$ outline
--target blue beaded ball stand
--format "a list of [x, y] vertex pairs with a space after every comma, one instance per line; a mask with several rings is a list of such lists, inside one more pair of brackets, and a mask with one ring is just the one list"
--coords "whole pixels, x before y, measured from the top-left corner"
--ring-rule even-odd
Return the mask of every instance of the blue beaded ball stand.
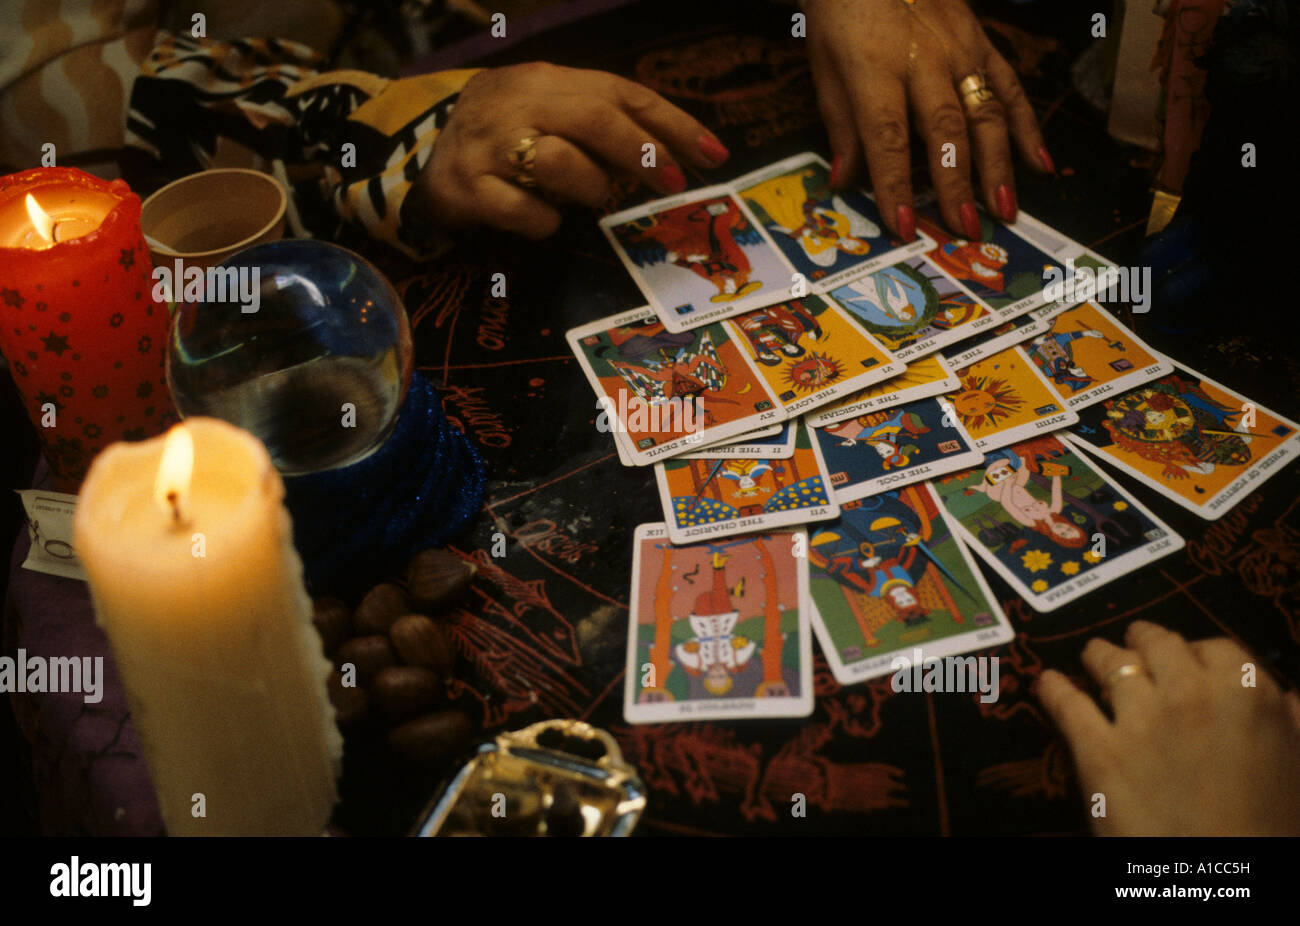
[[394, 288], [369, 262], [347, 249], [315, 240], [285, 240], [256, 246], [235, 254], [218, 267], [229, 284], [224, 291], [209, 286], [208, 301], [178, 303], [169, 341], [167, 375], [175, 403], [182, 416], [209, 415], [233, 423], [260, 438], [283, 476], [295, 540], [312, 594], [353, 595], [400, 568], [415, 551], [448, 543], [478, 514], [486, 484], [483, 460], [475, 447], [446, 419], [434, 387], [414, 369], [409, 321]]

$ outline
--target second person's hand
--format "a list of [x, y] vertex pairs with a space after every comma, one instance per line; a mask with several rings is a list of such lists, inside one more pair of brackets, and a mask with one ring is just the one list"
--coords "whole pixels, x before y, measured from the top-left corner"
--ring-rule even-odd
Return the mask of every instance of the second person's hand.
[[809, 50], [820, 109], [829, 133], [833, 154], [832, 185], [841, 186], [865, 166], [884, 221], [896, 235], [910, 241], [915, 225], [910, 166], [909, 119], [913, 119], [925, 142], [931, 178], [945, 222], [957, 234], [975, 241], [981, 237], [972, 175], [977, 175], [981, 199], [994, 216], [1013, 222], [1017, 211], [1011, 144], [1036, 171], [1055, 172], [1030, 105], [1011, 65], [995, 50], [964, 0], [805, 0]]

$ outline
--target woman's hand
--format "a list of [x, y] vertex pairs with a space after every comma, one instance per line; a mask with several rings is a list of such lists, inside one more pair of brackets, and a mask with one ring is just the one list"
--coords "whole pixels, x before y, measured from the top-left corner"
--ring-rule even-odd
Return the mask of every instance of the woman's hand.
[[[432, 156], [414, 185], [416, 207], [438, 224], [451, 227], [483, 223], [539, 240], [557, 231], [561, 213], [547, 200], [575, 202], [594, 207], [606, 201], [614, 176], [634, 178], [664, 195], [682, 192], [688, 183], [680, 165], [709, 169], [725, 161], [729, 152], [704, 126], [647, 87], [601, 71], [570, 69], [539, 62], [485, 70], [467, 81], [447, 123], [436, 140]], [[516, 183], [511, 154], [522, 140], [537, 135], [531, 171], [537, 187], [528, 189]], [[644, 166], [646, 145], [654, 145], [654, 166]]]
[[[1038, 696], [1069, 742], [1089, 807], [1095, 793], [1104, 795], [1106, 816], [1092, 818], [1093, 830], [1104, 835], [1300, 835], [1300, 701], [1294, 693], [1285, 695], [1260, 666], [1254, 673], [1254, 687], [1243, 686], [1244, 667], [1253, 660], [1239, 645], [1225, 638], [1188, 642], [1177, 634], [1145, 621], [1136, 621], [1127, 629], [1125, 649], [1095, 638], [1082, 651], [1084, 666], [1110, 699], [1114, 720], [1108, 719], [1095, 702], [1058, 671], [1044, 671], [1039, 682]], [[1121, 666], [1140, 666], [1140, 672]]]
[[[1012, 69], [990, 43], [964, 0], [805, 0], [812, 70], [822, 116], [829, 132], [833, 155], [832, 185], [841, 186], [856, 175], [865, 162], [882, 217], [894, 233], [910, 241], [915, 227], [910, 176], [909, 110], [926, 145], [931, 177], [945, 222], [961, 236], [974, 240], [981, 238], [972, 185], [972, 165], [978, 173], [982, 200], [994, 215], [1013, 222], [1017, 210], [1009, 134], [1024, 159], [1041, 172], [1054, 172], [1032, 109]], [[982, 74], [994, 97], [984, 102], [964, 99], [958, 88], [965, 77]]]

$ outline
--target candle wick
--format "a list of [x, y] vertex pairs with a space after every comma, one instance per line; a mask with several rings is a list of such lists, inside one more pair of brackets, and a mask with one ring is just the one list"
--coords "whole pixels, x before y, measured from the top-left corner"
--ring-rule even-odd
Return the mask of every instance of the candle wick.
[[51, 229], [50, 234], [52, 243], [59, 243], [57, 231], [59, 223], [56, 221], [51, 222]]
[[171, 506], [172, 510], [174, 524], [179, 525], [182, 523], [182, 518], [179, 503], [179, 493], [173, 490], [166, 493], [166, 499]]

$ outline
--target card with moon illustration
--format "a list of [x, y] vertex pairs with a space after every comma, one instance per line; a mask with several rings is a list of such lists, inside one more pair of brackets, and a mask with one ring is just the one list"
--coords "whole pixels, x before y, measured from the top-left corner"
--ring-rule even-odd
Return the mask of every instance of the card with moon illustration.
[[860, 191], [831, 191], [829, 165], [815, 153], [803, 152], [736, 179], [729, 184], [796, 272], [803, 275], [816, 292], [823, 292], [850, 277], [870, 271], [933, 248], [935, 244], [922, 235], [907, 244], [892, 237], [882, 221], [872, 197]]
[[984, 457], [957, 418], [939, 399], [925, 399], [890, 409], [870, 412], [811, 431], [814, 446], [829, 476], [833, 498], [841, 504], [894, 488], [974, 465]]
[[1061, 429], [1079, 420], [1077, 414], [1068, 409], [1021, 347], [1016, 346], [977, 362], [959, 372], [959, 387], [945, 397], [973, 439], [976, 447], [983, 452]]
[[1067, 408], [1078, 409], [1102, 400], [1108, 395], [1118, 394], [1170, 372], [1173, 368], [1169, 361], [1149, 348], [1130, 330], [1097, 303], [1085, 302], [1054, 317], [1049, 330], [1025, 342], [1022, 347], [1061, 398]]
[[633, 724], [773, 717], [805, 717], [813, 711], [811, 636], [807, 587], [807, 535], [802, 529], [706, 540], [688, 545], [673, 545], [664, 524], [641, 524], [635, 532], [624, 692], [624, 718]]
[[1097, 470], [1057, 436], [1048, 435], [990, 452], [979, 467], [937, 479], [932, 484], [963, 540], [1035, 609], [1046, 613], [1184, 546], [1184, 540], [1106, 475]]
[[571, 330], [565, 335], [598, 397], [598, 425], [609, 428], [625, 441], [624, 448], [634, 465], [645, 465], [678, 454], [688, 452], [784, 419], [784, 410], [722, 324], [716, 323], [686, 332], [670, 332], [648, 307], [600, 320]]
[[812, 448], [807, 427], [798, 422], [793, 455], [787, 459], [742, 458], [702, 459], [677, 458], [655, 465], [655, 475], [670, 537], [676, 543], [691, 543], [705, 538], [746, 533], [835, 518], [840, 508], [830, 497], [828, 476]]
[[939, 354], [932, 354], [912, 361], [902, 373], [883, 382], [854, 393], [830, 405], [807, 414], [806, 419], [810, 426], [821, 427], [863, 414], [947, 393], [958, 386], [959, 379]]
[[846, 395], [901, 373], [906, 366], [843, 315], [841, 310], [822, 296], [811, 295], [754, 311], [726, 322], [736, 342], [742, 345], [752, 363], [768, 383], [789, 417], [825, 405]]
[[838, 519], [809, 527], [809, 584], [814, 630], [836, 681], [848, 685], [891, 673], [896, 656], [915, 663], [992, 647], [1010, 641], [1015, 634], [966, 547], [956, 539], [953, 526], [926, 482], [847, 503]]
[[1111, 464], [1208, 521], [1217, 519], [1268, 478], [1281, 471], [1300, 449], [1300, 433], [1295, 422], [1176, 362], [1170, 374], [1080, 411], [1080, 420], [1068, 433], [1067, 438], [1105, 464]]
[[922, 257], [914, 257], [882, 269], [833, 289], [830, 294], [858, 324], [877, 338], [900, 359], [909, 360], [920, 357], [962, 340], [997, 322], [995, 314], [943, 270]]

